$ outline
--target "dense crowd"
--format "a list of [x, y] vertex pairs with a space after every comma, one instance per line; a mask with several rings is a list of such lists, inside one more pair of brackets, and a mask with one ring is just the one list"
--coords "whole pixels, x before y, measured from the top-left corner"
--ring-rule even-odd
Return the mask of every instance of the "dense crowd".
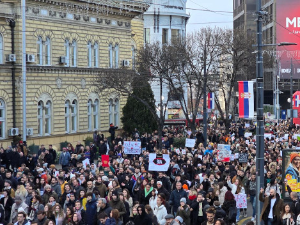
[[[165, 127], [163, 131], [163, 154], [169, 154], [171, 160], [168, 171], [148, 172], [149, 160], [149, 153], [158, 153], [158, 132], [140, 134], [137, 129], [129, 136], [116, 135], [117, 127], [111, 125], [109, 131], [111, 135], [109, 141], [102, 133], [95, 131], [92, 142], [86, 147], [80, 141], [74, 146], [70, 143], [60, 152], [55, 151], [52, 145], [47, 146], [41, 145], [37, 154], [29, 154], [26, 144], [20, 141], [17, 146], [0, 149], [0, 188], [2, 192], [0, 203], [0, 223], [22, 225], [32, 224], [45, 225], [127, 225], [184, 225], [215, 225], [234, 224], [247, 215], [247, 208], [252, 207], [252, 222], [256, 216], [256, 171], [255, 164], [256, 152], [255, 125], [242, 122], [232, 122], [227, 132], [223, 122], [208, 127], [208, 146], [204, 148], [204, 139], [201, 126], [193, 132], [190, 128], [177, 126]], [[300, 132], [298, 127], [288, 125], [285, 120], [279, 123], [271, 122], [265, 124], [265, 132], [272, 136], [265, 138], [265, 147], [264, 188], [260, 190], [259, 200], [264, 203], [260, 217], [266, 225], [273, 224], [283, 225], [300, 224], [300, 204], [297, 191], [295, 193], [284, 178], [282, 150], [286, 148], [295, 149], [299, 147], [300, 143], [294, 135]], [[231, 158], [230, 162], [218, 161], [218, 144], [230, 145], [231, 154], [246, 153], [248, 157], [247, 162], [240, 163], [238, 158]], [[141, 142], [142, 151], [141, 155], [125, 155], [123, 143], [130, 140]], [[290, 157], [291, 169], [295, 176], [299, 179], [300, 155], [295, 151]], [[195, 146], [191, 148], [174, 146], [176, 140], [184, 137], [195, 140]], [[243, 208], [237, 207], [237, 196], [245, 194], [251, 204]], [[286, 204], [282, 199], [286, 190], [282, 190], [282, 184], [286, 185], [290, 202]], [[101, 155], [109, 155], [109, 165], [104, 168]], [[90, 164], [82, 164], [85, 159], [89, 159]]]

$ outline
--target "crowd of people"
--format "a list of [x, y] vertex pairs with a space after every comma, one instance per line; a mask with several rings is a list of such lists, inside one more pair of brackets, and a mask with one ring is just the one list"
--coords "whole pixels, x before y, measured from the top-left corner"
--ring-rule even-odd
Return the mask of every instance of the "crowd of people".
[[[221, 121], [217, 126], [208, 126], [208, 145], [204, 148], [204, 137], [200, 126], [195, 132], [185, 127], [164, 127], [161, 153], [170, 155], [170, 164], [167, 171], [149, 171], [149, 153], [158, 153], [158, 132], [140, 134], [137, 128], [131, 135], [124, 137], [119, 134], [116, 127], [112, 125], [109, 130], [111, 134], [109, 140], [102, 134], [96, 131], [93, 136], [93, 142], [84, 147], [80, 141], [74, 147], [70, 144], [58, 152], [51, 145], [47, 146], [41, 145], [37, 154], [30, 154], [25, 144], [21, 141], [15, 146], [0, 149], [0, 187], [2, 191], [0, 202], [0, 224], [30, 225], [127, 225], [214, 225], [235, 224], [244, 217], [248, 217], [247, 208], [252, 207], [251, 221], [247, 224], [254, 224], [255, 217], [259, 216], [265, 225], [277, 224], [282, 225], [300, 224], [300, 204], [298, 194], [290, 183], [285, 178], [282, 153], [283, 149], [296, 149], [289, 157], [289, 167], [295, 177], [299, 178], [300, 155], [296, 150], [300, 145], [295, 134], [300, 133], [299, 127], [289, 126], [286, 121], [265, 123], [265, 132], [271, 135], [265, 139], [264, 159], [265, 163], [264, 186], [257, 197], [255, 158], [256, 154], [255, 125], [242, 122], [231, 122], [229, 131]], [[240, 162], [238, 157], [230, 158], [230, 162], [218, 160], [218, 144], [229, 144], [232, 155], [246, 153], [248, 157], [247, 162]], [[138, 155], [125, 155], [123, 143], [128, 140], [141, 142], [142, 153]], [[195, 146], [191, 148], [176, 146], [176, 139], [183, 138], [195, 139]], [[238, 195], [249, 197], [250, 204], [245, 207], [238, 207]], [[263, 203], [261, 215], [256, 215], [256, 197]], [[101, 155], [109, 155], [108, 166], [104, 166]], [[88, 158], [89, 164], [83, 163]], [[287, 203], [283, 198], [291, 200]]]

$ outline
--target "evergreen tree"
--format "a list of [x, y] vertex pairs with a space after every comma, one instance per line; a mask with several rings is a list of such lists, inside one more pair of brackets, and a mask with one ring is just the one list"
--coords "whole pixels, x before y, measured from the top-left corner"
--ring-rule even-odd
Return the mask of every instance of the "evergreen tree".
[[[135, 80], [133, 87], [132, 94], [128, 97], [126, 105], [123, 108], [123, 116], [121, 119], [123, 126], [124, 131], [129, 134], [133, 134], [132, 133], [136, 127], [141, 134], [145, 132], [151, 133], [157, 129], [157, 119], [145, 104], [145, 103], [154, 110], [151, 111], [156, 112], [155, 102], [153, 93], [150, 84], [146, 81], [139, 81]], [[141, 80], [143, 79], [138, 79]]]

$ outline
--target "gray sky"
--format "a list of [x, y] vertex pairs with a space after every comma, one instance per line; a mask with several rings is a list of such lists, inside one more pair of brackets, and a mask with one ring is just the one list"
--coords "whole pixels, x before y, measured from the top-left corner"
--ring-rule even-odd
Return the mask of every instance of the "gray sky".
[[[187, 13], [191, 15], [187, 27], [187, 33], [196, 31], [203, 27], [209, 26], [213, 27], [232, 28], [233, 26], [233, 13], [220, 13], [208, 12], [197, 10], [191, 10], [194, 9], [200, 9], [207, 10], [207, 9], [215, 11], [226, 11], [233, 12], [233, 0], [187, 0]], [[199, 24], [201, 23], [209, 23], [207, 24]], [[217, 23], [210, 23], [212, 22], [219, 22]]]

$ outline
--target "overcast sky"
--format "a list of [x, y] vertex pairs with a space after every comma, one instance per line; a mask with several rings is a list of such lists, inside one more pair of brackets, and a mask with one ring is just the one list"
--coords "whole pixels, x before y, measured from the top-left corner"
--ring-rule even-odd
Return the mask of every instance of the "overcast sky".
[[218, 11], [222, 11], [233, 12], [233, 0], [187, 0], [187, 13], [191, 15], [187, 27], [187, 33], [192, 32], [198, 30], [203, 27], [210, 26], [214, 27], [233, 28], [233, 14], [231, 13], [211, 12], [207, 12], [199, 10], [192, 10], [194, 9], [198, 9]]

